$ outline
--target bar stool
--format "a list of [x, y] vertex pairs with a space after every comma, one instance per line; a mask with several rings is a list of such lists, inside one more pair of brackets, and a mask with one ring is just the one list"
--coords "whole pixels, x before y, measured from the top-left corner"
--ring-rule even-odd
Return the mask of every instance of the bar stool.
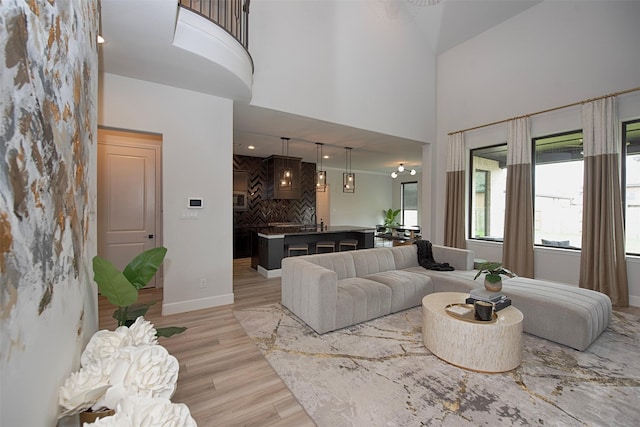
[[344, 250], [357, 250], [358, 240], [352, 239], [348, 239], [346, 240], [341, 240], [339, 243], [339, 251], [343, 251], [343, 246], [348, 248]]
[[330, 250], [326, 252], [335, 252], [335, 242], [333, 241], [318, 241], [316, 244], [316, 253], [321, 253], [320, 250], [322, 248], [330, 249]]
[[295, 244], [290, 244], [288, 247], [288, 255], [290, 258], [292, 250], [293, 251], [304, 251], [307, 256], [308, 254], [308, 244], [306, 243], [293, 243]]

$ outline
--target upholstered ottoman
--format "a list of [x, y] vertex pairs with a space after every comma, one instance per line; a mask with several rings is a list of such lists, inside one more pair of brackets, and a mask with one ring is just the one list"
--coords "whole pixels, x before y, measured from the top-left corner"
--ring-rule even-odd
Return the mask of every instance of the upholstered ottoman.
[[523, 327], [525, 332], [583, 351], [608, 327], [612, 312], [612, 306], [610, 298], [605, 294], [568, 285], [535, 279], [518, 277], [504, 280], [502, 292], [512, 300], [512, 304], [518, 308], [524, 315]]

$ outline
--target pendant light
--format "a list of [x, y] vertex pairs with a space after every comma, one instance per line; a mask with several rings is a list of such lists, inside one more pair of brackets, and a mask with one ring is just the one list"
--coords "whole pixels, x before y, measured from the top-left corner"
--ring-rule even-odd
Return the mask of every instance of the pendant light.
[[316, 192], [326, 192], [326, 171], [322, 169], [323, 147], [324, 144], [320, 143], [316, 143], [316, 148], [317, 148], [316, 152], [317, 156], [316, 168], [315, 185]]
[[355, 175], [351, 169], [351, 153], [352, 147], [345, 147], [345, 154], [346, 160], [345, 171], [343, 174], [343, 193], [355, 193]]
[[292, 171], [289, 165], [289, 159], [288, 154], [289, 142], [290, 138], [281, 137], [282, 149], [282, 157], [283, 157], [280, 170], [279, 171], [279, 189], [285, 191], [291, 191], [292, 187]]

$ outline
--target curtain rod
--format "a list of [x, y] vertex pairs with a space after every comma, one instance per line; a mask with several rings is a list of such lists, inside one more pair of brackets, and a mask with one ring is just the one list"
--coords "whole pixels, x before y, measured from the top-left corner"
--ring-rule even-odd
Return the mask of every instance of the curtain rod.
[[521, 118], [533, 116], [558, 110], [575, 106], [605, 98], [610, 97], [617, 96], [631, 92], [640, 91], [640, 87], [634, 88], [605, 95], [560, 106], [543, 110], [528, 114], [514, 117], [513, 118], [505, 119], [486, 124], [480, 125], [462, 130], [447, 133], [448, 135], [452, 135], [456, 133], [466, 132], [483, 128]]

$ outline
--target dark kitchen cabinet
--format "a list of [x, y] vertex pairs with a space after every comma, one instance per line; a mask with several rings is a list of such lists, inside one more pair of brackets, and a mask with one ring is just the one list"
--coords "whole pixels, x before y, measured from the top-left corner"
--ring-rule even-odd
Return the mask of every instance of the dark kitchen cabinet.
[[252, 236], [256, 233], [249, 229], [239, 228], [234, 228], [234, 234], [233, 257], [234, 259], [251, 257], [253, 251]]

